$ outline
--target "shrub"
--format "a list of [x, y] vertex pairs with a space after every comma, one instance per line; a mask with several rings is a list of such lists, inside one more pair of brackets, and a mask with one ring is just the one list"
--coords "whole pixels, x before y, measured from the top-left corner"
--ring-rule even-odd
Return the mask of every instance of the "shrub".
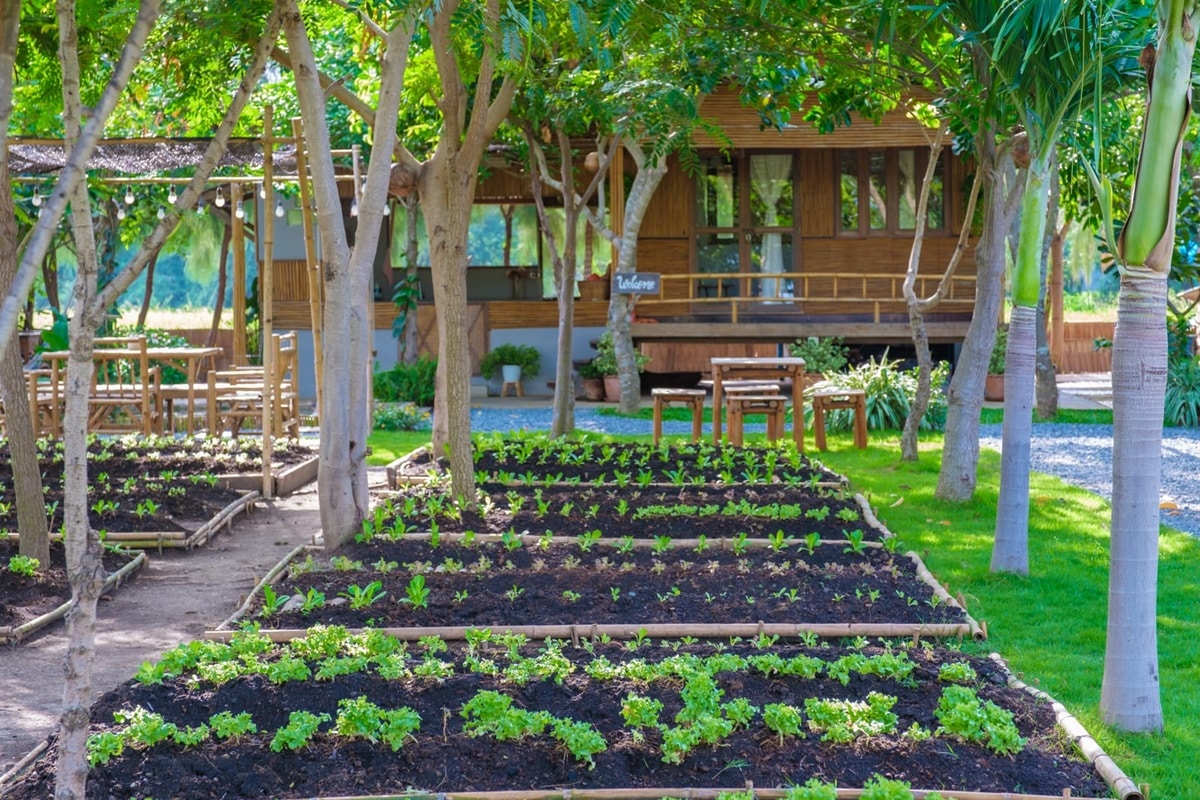
[[521, 367], [522, 375], [529, 377], [536, 376], [540, 370], [540, 354], [536, 347], [529, 345], [518, 345], [505, 343], [498, 346], [487, 353], [481, 362], [481, 373], [486, 378], [494, 377], [503, 365], [516, 365]]
[[[917, 369], [900, 370], [898, 360], [889, 360], [886, 355], [877, 362], [873, 357], [867, 362], [815, 385], [810, 391], [824, 388], [859, 389], [865, 391], [868, 428], [874, 430], [902, 428], [917, 390]], [[947, 405], [944, 388], [950, 369], [948, 362], [939, 362], [935, 367], [931, 377], [933, 389], [929, 405], [920, 427], [925, 430], [941, 430], [945, 424]], [[849, 409], [838, 409], [826, 414], [826, 423], [829, 430], [850, 430], [853, 423], [853, 411]], [[806, 418], [811, 422], [811, 405], [805, 405]]]
[[[602, 375], [618, 375], [618, 368], [611, 331], [605, 331], [597, 342], [598, 355], [592, 360], [592, 366]], [[639, 350], [635, 350], [635, 359], [637, 371], [641, 373], [650, 359]]]
[[848, 348], [843, 345], [843, 339], [839, 337], [822, 338], [816, 337], [799, 338], [788, 346], [791, 357], [799, 357], [805, 360], [805, 367], [808, 372], [824, 373], [835, 373], [844, 369], [847, 363]]
[[993, 349], [989, 360], [988, 373], [993, 375], [1004, 374], [1005, 370], [1005, 366], [1008, 329], [1002, 326], [997, 330]]
[[1200, 360], [1193, 358], [1170, 359], [1168, 363], [1167, 381], [1164, 406], [1164, 423], [1168, 425], [1190, 427], [1200, 427]]
[[391, 431], [413, 431], [425, 429], [430, 420], [430, 414], [412, 403], [383, 403], [377, 402], [374, 407], [373, 426], [374, 430]]
[[419, 406], [432, 406], [434, 401], [434, 392], [437, 361], [430, 357], [422, 357], [411, 365], [399, 363], [389, 370], [376, 372], [374, 376], [374, 396], [377, 401], [386, 403], [403, 402], [413, 403]]

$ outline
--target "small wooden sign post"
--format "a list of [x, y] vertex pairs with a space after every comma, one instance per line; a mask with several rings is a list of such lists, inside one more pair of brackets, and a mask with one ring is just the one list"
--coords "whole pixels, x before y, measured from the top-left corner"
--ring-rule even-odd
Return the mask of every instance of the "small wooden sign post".
[[655, 294], [660, 293], [661, 281], [660, 275], [655, 273], [619, 273], [614, 273], [613, 290], [620, 294], [632, 294], [636, 295]]

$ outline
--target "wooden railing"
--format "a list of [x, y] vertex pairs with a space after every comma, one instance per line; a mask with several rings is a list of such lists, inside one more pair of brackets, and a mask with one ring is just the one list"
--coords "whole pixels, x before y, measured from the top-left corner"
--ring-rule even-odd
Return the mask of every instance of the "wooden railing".
[[[885, 307], [902, 314], [906, 308], [903, 293], [904, 275], [895, 273], [802, 272], [748, 273], [743, 272], [663, 274], [658, 295], [641, 295], [639, 305], [648, 314], [680, 315], [729, 312], [733, 323], [747, 313], [868, 314], [878, 323]], [[953, 277], [945, 298], [936, 310], [941, 313], [970, 313], [974, 304], [975, 276]], [[914, 288], [918, 297], [927, 297], [935, 291], [941, 275], [917, 276]]]

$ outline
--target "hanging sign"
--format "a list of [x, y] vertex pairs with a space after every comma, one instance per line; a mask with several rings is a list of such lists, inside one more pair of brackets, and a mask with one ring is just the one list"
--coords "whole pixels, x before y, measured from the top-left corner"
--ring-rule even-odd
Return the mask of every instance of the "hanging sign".
[[659, 274], [653, 273], [619, 273], [614, 273], [614, 291], [621, 294], [633, 294], [637, 295], [656, 294], [660, 292], [661, 279]]

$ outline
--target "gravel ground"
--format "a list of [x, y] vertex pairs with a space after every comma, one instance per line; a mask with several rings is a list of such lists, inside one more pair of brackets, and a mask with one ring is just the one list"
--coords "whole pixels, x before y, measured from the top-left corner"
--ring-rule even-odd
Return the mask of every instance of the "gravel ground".
[[[1032, 468], [1036, 471], [1055, 475], [1068, 482], [1094, 492], [1111, 501], [1112, 493], [1112, 426], [1094, 425], [1039, 423], [1034, 425], [1031, 449]], [[1163, 432], [1162, 457], [1162, 499], [1176, 502], [1178, 510], [1162, 510], [1162, 523], [1200, 537], [1200, 498], [1197, 494], [1196, 476], [1200, 474], [1200, 431], [1166, 427]], [[980, 430], [980, 445], [1001, 451], [1001, 425], [983, 425]]]
[[[1112, 431], [1109, 425], [1035, 424], [1032, 445], [1033, 470], [1054, 475], [1111, 500], [1112, 483], [1111, 466]], [[1200, 431], [1168, 428], [1163, 431], [1163, 498], [1173, 500], [1180, 508], [1162, 511], [1162, 523], [1200, 537], [1200, 498], [1196, 490], [1196, 476], [1200, 474]], [[547, 407], [531, 408], [472, 408], [472, 430], [479, 431], [549, 430], [552, 411]], [[651, 421], [602, 415], [594, 409], [576, 409], [576, 427], [581, 430], [613, 434], [650, 434]], [[1001, 430], [999, 425], [983, 425], [980, 432], [982, 446], [1000, 450]], [[690, 432], [690, 422], [664, 421], [664, 434], [685, 435]], [[746, 431], [762, 432], [763, 424], [749, 424]], [[707, 423], [703, 430], [710, 432], [711, 428]]]

